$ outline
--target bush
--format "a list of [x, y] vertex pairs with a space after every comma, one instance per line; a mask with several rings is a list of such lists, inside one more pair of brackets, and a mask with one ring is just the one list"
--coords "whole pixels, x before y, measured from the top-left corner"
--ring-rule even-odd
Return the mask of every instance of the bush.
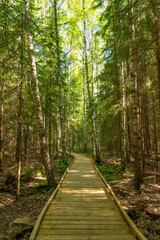
[[66, 170], [69, 165], [67, 161], [63, 162], [64, 161], [59, 161], [57, 160], [56, 164], [56, 168], [57, 172], [65, 172]]

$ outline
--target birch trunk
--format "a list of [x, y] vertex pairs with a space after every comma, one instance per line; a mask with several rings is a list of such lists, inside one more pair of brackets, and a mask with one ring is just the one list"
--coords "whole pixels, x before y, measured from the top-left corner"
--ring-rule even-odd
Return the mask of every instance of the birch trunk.
[[61, 74], [60, 59], [60, 55], [59, 38], [59, 32], [58, 25], [57, 8], [57, 0], [54, 0], [54, 6], [55, 24], [56, 42], [57, 61], [57, 76], [59, 88], [59, 105], [60, 117], [61, 133], [62, 151], [62, 157], [65, 162], [66, 154], [65, 137], [64, 121], [63, 110], [63, 106], [62, 91], [62, 87]]
[[87, 119], [86, 104], [86, 86], [85, 71], [85, 66], [84, 51], [83, 54], [83, 138], [84, 142], [83, 149], [84, 147], [84, 152], [87, 152]]
[[[54, 177], [52, 164], [50, 159], [49, 152], [46, 140], [44, 125], [42, 111], [40, 99], [39, 88], [38, 78], [37, 77], [36, 64], [33, 49], [34, 51], [33, 45], [33, 41], [31, 33], [31, 31], [29, 31], [28, 34], [28, 52], [30, 64], [30, 70], [32, 78], [32, 84], [34, 96], [35, 111], [37, 120], [38, 130], [38, 134], [40, 142], [41, 150], [41, 155], [45, 169], [47, 177], [49, 187], [52, 187], [56, 185], [56, 181]], [[29, 13], [29, 0], [24, 0], [26, 12], [26, 17], [29, 24], [31, 25], [31, 21]]]
[[91, 113], [92, 122], [93, 136], [95, 149], [96, 155], [96, 162], [99, 163], [100, 161], [100, 151], [99, 147], [97, 131], [96, 127], [95, 112], [94, 100], [91, 95], [89, 83], [88, 66], [87, 50], [86, 33], [86, 19], [85, 4], [85, 0], [82, 0], [83, 8], [83, 15], [84, 31], [84, 37], [83, 35], [84, 41], [84, 46], [85, 62], [85, 69], [86, 73], [87, 89], [88, 93], [89, 105]]

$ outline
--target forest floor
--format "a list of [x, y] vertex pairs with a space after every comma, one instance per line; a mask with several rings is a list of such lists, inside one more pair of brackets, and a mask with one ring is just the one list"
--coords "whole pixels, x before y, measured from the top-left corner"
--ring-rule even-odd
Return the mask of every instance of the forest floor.
[[[15, 178], [17, 171], [17, 165], [10, 162], [8, 166], [5, 165], [5, 169], [6, 169], [0, 177], [0, 240], [14, 240], [19, 239], [28, 240], [33, 228], [35, 222], [43, 207], [50, 196], [54, 189], [47, 189], [47, 182], [44, 169], [42, 163], [38, 160], [32, 160], [32, 164], [27, 162], [26, 167], [22, 166], [21, 187], [21, 195], [20, 199], [16, 201], [16, 196], [15, 198], [16, 190], [16, 183]], [[61, 159], [61, 156], [59, 156], [53, 160], [54, 166], [54, 173], [58, 183], [60, 180], [68, 165], [73, 159], [70, 157], [68, 157], [68, 164], [64, 164]], [[17, 225], [13, 223], [16, 218], [23, 218], [28, 220], [29, 224], [22, 223]]]
[[[101, 166], [97, 166], [102, 173], [112, 188], [117, 197], [121, 203], [121, 204], [131, 218], [140, 230], [148, 240], [160, 240], [160, 176], [156, 179], [154, 175], [144, 177], [144, 181], [141, 187], [140, 191], [135, 190], [134, 185], [134, 174], [133, 172], [134, 166], [132, 161], [128, 166], [126, 172], [123, 172], [120, 165], [120, 160], [118, 163], [113, 157], [103, 156]], [[146, 172], [153, 172], [155, 163], [154, 159], [150, 159], [146, 165]]]
[[[38, 159], [26, 164], [26, 167], [22, 166], [21, 189], [21, 197], [17, 202], [15, 196], [16, 190], [15, 179], [10, 178], [9, 175], [16, 176], [17, 169], [17, 165], [10, 162], [9, 166], [5, 166], [4, 174], [0, 176], [0, 240], [12, 240], [19, 239], [28, 240], [36, 220], [42, 209], [54, 189], [48, 190], [46, 184], [46, 176], [41, 162]], [[128, 165], [126, 173], [122, 171], [120, 164], [117, 160], [112, 157], [107, 156], [103, 156], [101, 166], [97, 166], [111, 186], [122, 205], [132, 219], [140, 230], [146, 237], [149, 240], [160, 240], [160, 178], [155, 179], [153, 175], [145, 177], [140, 191], [136, 191], [134, 188], [134, 176], [133, 171], [134, 167], [132, 162]], [[56, 179], [59, 181], [67, 167], [67, 166], [62, 163], [60, 155], [58, 158], [54, 159], [54, 166]], [[30, 223], [29, 225], [17, 225], [13, 224], [14, 220], [18, 218], [25, 218], [29, 219]], [[153, 172], [154, 166], [154, 159], [151, 159], [146, 165], [147, 172]], [[69, 163], [73, 160], [69, 158], [67, 163]]]

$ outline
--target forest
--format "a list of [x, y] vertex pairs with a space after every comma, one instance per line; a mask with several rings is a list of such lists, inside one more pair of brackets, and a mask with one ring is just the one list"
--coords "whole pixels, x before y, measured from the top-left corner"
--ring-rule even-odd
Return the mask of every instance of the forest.
[[63, 174], [73, 159], [73, 151], [93, 158], [98, 168], [112, 187], [115, 193], [131, 218], [136, 223], [147, 239], [156, 240], [160, 239], [160, 110], [160, 0], [25, 0], [0, 0], [0, 216], [0, 239], [28, 239], [31, 229], [14, 226], [8, 228], [8, 226], [16, 217], [25, 216], [31, 212], [31, 217], [36, 218]]

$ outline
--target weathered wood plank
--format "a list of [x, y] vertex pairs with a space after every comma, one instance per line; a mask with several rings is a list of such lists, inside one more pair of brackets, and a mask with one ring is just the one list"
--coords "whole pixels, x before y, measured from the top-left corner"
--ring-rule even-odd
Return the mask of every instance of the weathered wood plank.
[[43, 223], [40, 228], [43, 229], [62, 229], [60, 230], [66, 229], [70, 230], [75, 229], [86, 230], [84, 229], [91, 230], [116, 230], [114, 229], [119, 230], [123, 230], [125, 229], [126, 231], [127, 224], [115, 224], [110, 225], [112, 224], [107, 224], [103, 225], [105, 224], [103, 223], [97, 225], [95, 224], [89, 225], [88, 223], [86, 224], [71, 224], [71, 223], [67, 225], [68, 224], [62, 224], [64, 225], [60, 224], [59, 225], [57, 224], [53, 224], [47, 223], [45, 224]]
[[102, 208], [111, 207], [116, 208], [116, 204], [112, 201], [108, 202], [107, 201], [104, 203], [97, 203], [96, 201], [94, 202], [84, 202], [86, 203], [82, 202], [69, 202], [61, 201], [59, 202], [52, 202], [50, 206], [50, 207], [54, 208], [52, 207], [65, 207], [63, 206], [74, 207], [72, 208], [77, 207], [90, 207], [88, 208], [97, 207]]
[[135, 239], [132, 235], [128, 234], [130, 235], [105, 235], [107, 236], [101, 235], [79, 235], [81, 236], [73, 235], [54, 235], [54, 237], [53, 239], [53, 235], [41, 235], [39, 234], [36, 239], [37, 240], [135, 240]]
[[61, 209], [57, 209], [51, 210], [53, 209], [48, 209], [48, 212], [47, 210], [46, 215], [59, 216], [85, 216], [83, 217], [88, 216], [114, 216], [116, 219], [116, 217], [121, 215], [117, 209], [117, 211], [115, 210], [104, 210], [106, 211], [99, 209], [101, 210], [92, 210], [90, 211], [86, 209], [84, 209], [78, 210], [80, 209], [69, 211], [71, 210]]
[[105, 198], [101, 197], [93, 197], [91, 198], [87, 197], [83, 197], [79, 196], [81, 197], [67, 197], [69, 198], [65, 197], [58, 197], [54, 200], [57, 201], [58, 203], [58, 201], [73, 202], [97, 202], [97, 204], [100, 203], [105, 203], [111, 201], [109, 202], [113, 202], [113, 199], [110, 197]]
[[95, 215], [91, 216], [86, 215], [84, 219], [84, 215], [73, 215], [71, 216], [67, 215], [69, 216], [65, 215], [54, 215], [50, 214], [52, 215], [46, 215], [44, 216], [44, 220], [50, 219], [57, 220], [59, 219], [68, 221], [68, 220], [72, 219], [73, 220], [83, 220], [85, 219], [89, 221], [90, 222], [92, 220], [98, 220], [102, 221], [115, 220], [117, 221], [120, 220], [124, 221], [123, 217], [120, 215], [116, 216], [116, 220], [114, 215], [104, 216], [93, 216]]
[[82, 225], [80, 224], [85, 225], [83, 224], [88, 225], [86, 224], [91, 225], [101, 225], [103, 224], [108, 225], [125, 225], [126, 227], [126, 222], [123, 221], [123, 219], [119, 220], [113, 220], [107, 219], [109, 220], [103, 219], [66, 219], [68, 220], [62, 219], [44, 219], [43, 222], [43, 224], [47, 224], [64, 225], [62, 226], [70, 224], [73, 225]]
[[[42, 229], [40, 227], [39, 234], [43, 234], [43, 235], [47, 234], [52, 235], [83, 235], [111, 235], [128, 234], [130, 233], [129, 229], [104, 229], [72, 229]], [[54, 237], [53, 238], [54, 240]]]

